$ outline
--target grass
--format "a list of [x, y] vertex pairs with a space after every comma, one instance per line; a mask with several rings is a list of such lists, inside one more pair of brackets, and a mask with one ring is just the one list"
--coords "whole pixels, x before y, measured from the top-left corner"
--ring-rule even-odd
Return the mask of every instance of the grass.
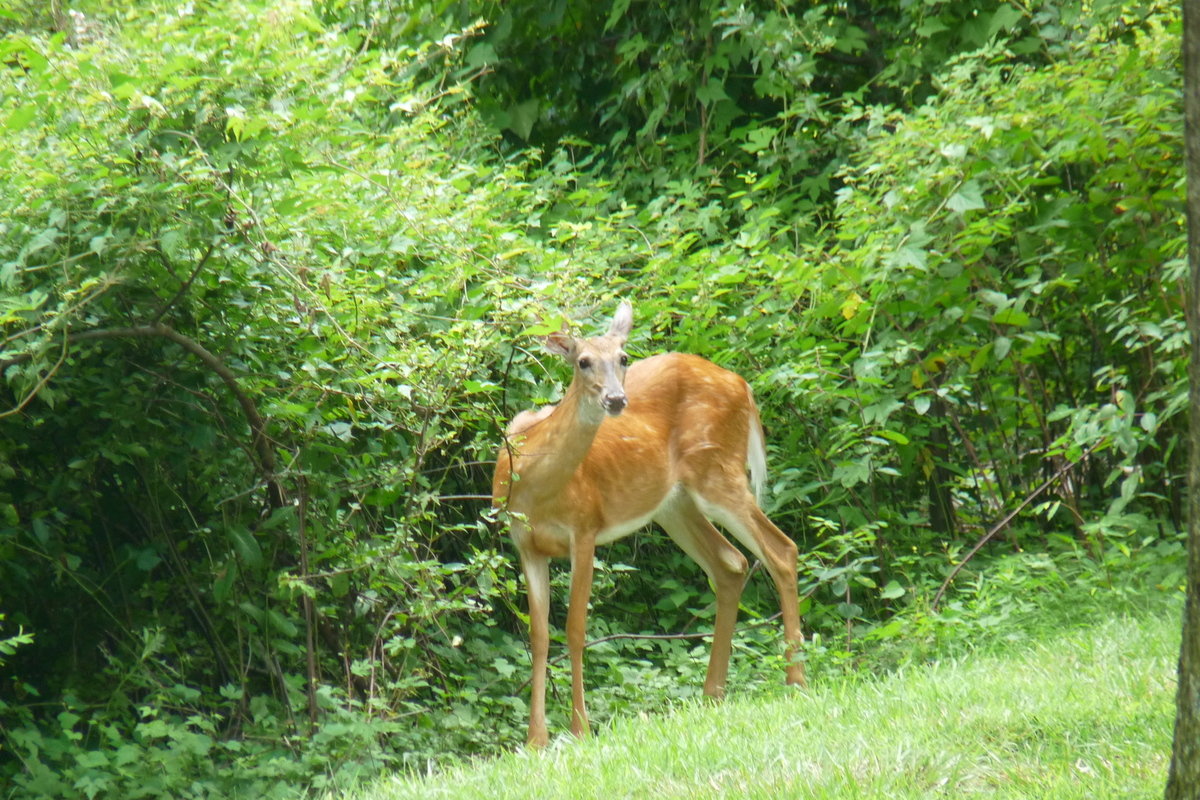
[[584, 743], [560, 737], [544, 752], [518, 752], [426, 777], [396, 776], [339, 796], [348, 800], [487, 798], [491, 800], [661, 798], [1043, 798], [1091, 800], [1161, 797], [1169, 755], [1178, 641], [1179, 614], [1160, 605], [1158, 611], [1111, 617], [1097, 625], [1015, 650], [904, 669], [884, 676], [835, 679], [798, 693], [780, 688], [756, 697], [734, 698], [722, 705], [688, 704], [667, 715], [622, 719]]

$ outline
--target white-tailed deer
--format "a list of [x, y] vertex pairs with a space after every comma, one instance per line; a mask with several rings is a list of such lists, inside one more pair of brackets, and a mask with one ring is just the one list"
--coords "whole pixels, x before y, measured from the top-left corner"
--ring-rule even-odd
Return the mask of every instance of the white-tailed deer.
[[493, 481], [493, 503], [509, 511], [511, 534], [518, 550], [528, 589], [532, 662], [532, 690], [528, 742], [537, 747], [548, 743], [545, 704], [548, 645], [549, 557], [570, 557], [572, 572], [566, 636], [572, 671], [572, 732], [579, 737], [589, 733], [582, 676], [587, 608], [592, 587], [594, 547], [617, 540], [654, 520], [705, 570], [716, 591], [716, 618], [704, 693], [716, 699], [724, 695], [734, 625], [747, 572], [747, 559], [708, 522], [713, 519], [764, 563], [779, 592], [787, 651], [786, 682], [803, 685], [806, 677], [796, 649], [803, 643], [798, 610], [796, 545], [765, 516], [755, 499], [766, 470], [762, 428], [750, 388], [744, 379], [698, 356], [674, 353], [653, 356], [630, 366], [623, 348], [632, 325], [632, 306], [623, 301], [604, 336], [579, 340], [563, 332], [546, 337], [546, 348], [573, 364], [574, 377], [560, 404], [518, 414], [506, 430]]

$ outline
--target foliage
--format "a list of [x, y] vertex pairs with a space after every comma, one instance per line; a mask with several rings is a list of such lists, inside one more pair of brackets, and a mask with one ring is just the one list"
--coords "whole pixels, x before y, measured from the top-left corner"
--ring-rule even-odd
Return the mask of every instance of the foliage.
[[898, 2], [817, 3], [802, 9], [776, 3], [703, 0], [666, 4], [623, 0], [605, 5], [574, 0], [414, 4], [403, 0], [354, 4], [359, 12], [356, 22], [368, 24], [384, 39], [422, 29], [478, 23], [477, 34], [465, 50], [462, 71], [477, 76], [476, 105], [483, 119], [517, 145], [564, 146], [583, 168], [595, 165], [614, 180], [612, 195], [645, 203], [681, 188], [727, 205], [722, 212], [731, 228], [741, 222], [733, 196], [747, 172], [770, 178], [772, 203], [805, 234], [830, 214], [838, 167], [853, 147], [857, 117], [868, 104], [914, 108], [934, 91], [933, 81], [949, 59], [999, 40], [1007, 42], [1014, 62], [1044, 64], [1062, 56], [1093, 24], [1136, 19], [1141, 13], [1109, 3], [1094, 4], [1086, 15], [1078, 3]]
[[[1186, 396], [1186, 339], [1178, 290], [1183, 240], [1179, 183], [1175, 39], [1156, 24], [1117, 44], [1098, 31], [1084, 53], [1107, 60], [1102, 80], [1085, 55], [1042, 70], [990, 68], [1003, 54], [991, 51], [960, 62], [942, 78], [945, 98], [912, 114], [879, 118], [861, 155], [843, 173], [837, 241], [820, 273], [801, 263], [793, 275], [814, 317], [828, 321], [808, 359], [817, 370], [845, 376], [842, 381], [805, 380], [790, 387], [800, 401], [832, 407], [836, 436], [823, 439], [832, 468], [823, 486], [840, 496], [838, 524], [874, 519], [886, 526], [889, 538], [924, 554], [936, 543], [950, 549], [964, 532], [985, 530], [1007, 510], [1029, 501], [1032, 511], [1009, 538], [1025, 546], [1066, 531], [1099, 547], [1107, 536], [1152, 532], [1157, 518], [1180, 530], [1181, 437]], [[926, 566], [886, 542], [887, 562], [911, 585]], [[925, 497], [916, 516], [912, 502], [889, 502], [901, 497]], [[1087, 111], [1078, 103], [1084, 95], [1094, 99]]]
[[[557, 397], [565, 372], [538, 353], [531, 330], [608, 314], [618, 294], [635, 298], [634, 355], [672, 348], [700, 353], [752, 379], [772, 443], [772, 517], [801, 542], [812, 674], [903, 664], [986, 635], [992, 617], [1023, 619], [1044, 586], [1070, 581], [1100, 599], [1133, 591], [1122, 573], [1170, 588], [1177, 579], [1185, 376], [1176, 17], [1164, 5], [816, 4], [800, 15], [770, 4], [413, 3], [389, 0], [94, 3], [67, 12], [33, 3], [0, 11], [0, 194], [12, 199], [0, 223], [0, 603], [3, 612], [0, 774], [18, 796], [272, 796], [343, 784], [380, 769], [508, 748], [522, 736], [527, 658], [518, 574], [482, 498], [500, 429], [514, 410]], [[712, 597], [700, 572], [660, 534], [647, 533], [601, 553], [590, 634], [696, 635], [711, 625]], [[589, 650], [589, 694], [599, 721], [696, 697], [708, 654], [700, 638], [608, 639]], [[737, 691], [778, 680], [780, 652], [768, 582], [756, 575], [747, 587], [731, 682]], [[940, 584], [962, 566], [944, 608], [931, 608]], [[969, 548], [987, 535], [1004, 537], [964, 564]]]
[[[302, 6], [146, 7], [126, 11], [121, 30], [139, 32], [122, 48], [101, 25], [75, 35], [13, 35], [4, 43], [9, 76], [3, 175], [5, 196], [19, 198], [1, 231], [6, 376], [11, 408], [2, 420], [5, 611], [37, 636], [37, 649], [23, 648], [10, 661], [27, 702], [12, 705], [7, 748], [22, 760], [16, 784], [28, 793], [124, 794], [133, 785], [150, 794], [223, 795], [225, 778], [200, 779], [212, 759], [233, 765], [224, 777], [251, 792], [352, 766], [431, 752], [455, 740], [464, 751], [486, 745], [454, 711], [483, 712], [459, 691], [472, 656], [458, 642], [493, 641], [492, 659], [516, 648], [487, 612], [511, 595], [513, 583], [476, 513], [437, 498], [476, 490], [495, 429], [494, 364], [474, 357], [496, 333], [474, 321], [508, 288], [480, 280], [499, 273], [511, 244], [488, 219], [519, 174], [505, 168], [477, 169], [443, 144], [469, 131], [469, 121], [447, 121], [431, 98], [441, 89], [397, 80], [396, 72], [415, 59], [441, 57], [438, 49], [382, 53], [359, 63], [355, 36], [328, 35]], [[41, 696], [64, 710], [45, 719], [28, 699]], [[478, 403], [454, 403], [463, 382], [478, 385]], [[383, 753], [384, 735], [404, 729], [404, 745]], [[465, 292], [479, 301], [473, 313], [459, 310]], [[72, 625], [55, 625], [64, 608], [74, 608]], [[233, 35], [238, 57], [219, 58]]]

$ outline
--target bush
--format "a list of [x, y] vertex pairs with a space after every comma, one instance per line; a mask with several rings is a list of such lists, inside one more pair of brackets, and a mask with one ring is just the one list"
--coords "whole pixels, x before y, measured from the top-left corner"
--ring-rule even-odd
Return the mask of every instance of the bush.
[[[539, 71], [504, 49], [533, 37], [533, 26], [499, 30], [506, 13], [444, 29], [457, 7], [368, 2], [175, 4], [152, 0], [119, 8], [98, 0], [72, 15], [24, 7], [1, 13], [0, 192], [13, 202], [0, 223], [0, 581], [6, 628], [0, 772], [20, 796], [271, 796], [517, 744], [524, 724], [525, 629], [517, 573], [483, 497], [499, 432], [514, 410], [555, 398], [565, 376], [537, 353], [535, 331], [608, 315], [618, 295], [636, 299], [635, 356], [670, 348], [699, 352], [752, 380], [771, 441], [773, 518], [800, 541], [813, 672], [916, 659], [958, 635], [984, 636], [989, 615], [1023, 613], [1041, 586], [1072, 581], [1101, 596], [1132, 590], [1123, 571], [1169, 585], [1177, 559], [1185, 339], [1177, 285], [1182, 264], [1176, 12], [1162, 5], [1063, 16], [1054, 38], [1049, 11], [976, 29], [947, 10], [930, 11], [955, 37], [925, 27], [931, 51], [905, 52], [904, 31], [927, 24], [895, 9], [884, 105], [866, 105], [860, 63], [818, 86], [816, 62], [792, 65], [813, 78], [780, 94], [761, 81], [823, 25], [841, 32], [816, 50], [823, 64], [855, 44], [853, 18], [711, 7], [694, 31], [671, 26], [682, 11], [662, 11], [654, 34], [681, 41], [656, 89], [536, 117], [543, 148], [528, 149], [501, 115]], [[697, 634], [708, 627], [712, 600], [701, 571], [662, 536], [648, 534], [602, 552], [591, 633]], [[708, 648], [694, 637], [602, 641], [588, 656], [597, 719], [694, 695]], [[764, 617], [777, 603], [758, 577], [747, 588], [732, 684], [778, 681], [781, 642]], [[549, 22], [567, 39], [609, 26], [621, 56], [596, 68], [633, 71], [634, 8], [571, 31], [564, 18]], [[963, 566], [941, 616], [930, 607], [945, 579], [988, 537], [993, 542]], [[577, 138], [598, 110], [606, 140]], [[694, 74], [708, 74], [708, 101], [688, 94]], [[704, 108], [707, 144], [688, 125]], [[977, 594], [971, 622], [953, 605]], [[775, 61], [752, 63], [759, 42]]]

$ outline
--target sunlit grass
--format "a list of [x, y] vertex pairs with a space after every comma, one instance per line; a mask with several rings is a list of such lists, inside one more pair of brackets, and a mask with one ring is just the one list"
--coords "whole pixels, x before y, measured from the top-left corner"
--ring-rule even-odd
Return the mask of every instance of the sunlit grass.
[[735, 698], [721, 705], [687, 704], [668, 715], [620, 720], [585, 743], [561, 737], [544, 753], [516, 753], [426, 778], [396, 777], [344, 796], [359, 800], [399, 800], [403, 798], [476, 798], [527, 800], [534, 798], [915, 798], [940, 797], [1127, 799], [1161, 796], [1170, 742], [1178, 618], [1172, 611], [1134, 617], [1116, 617], [1096, 626], [1012, 652], [909, 668], [879, 678], [835, 679], [804, 692], [777, 690], [752, 698]]

